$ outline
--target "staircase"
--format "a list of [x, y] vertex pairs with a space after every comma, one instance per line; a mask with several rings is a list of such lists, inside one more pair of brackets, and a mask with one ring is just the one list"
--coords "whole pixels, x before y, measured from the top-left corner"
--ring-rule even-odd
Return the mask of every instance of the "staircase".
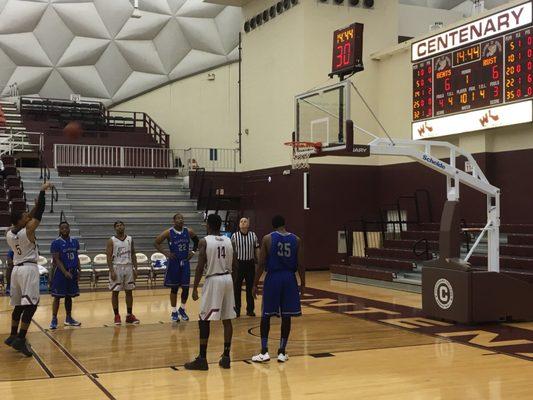
[[[153, 243], [157, 235], [171, 226], [173, 215], [179, 212], [183, 214], [187, 225], [201, 236], [205, 231], [202, 214], [196, 211], [196, 202], [189, 199], [189, 189], [184, 187], [183, 178], [158, 179], [147, 177], [136, 178], [128, 177], [104, 177], [82, 176], [59, 177], [56, 170], [51, 170], [51, 178], [59, 192], [58, 201], [54, 203], [54, 214], [50, 213], [50, 194], [47, 195], [47, 208], [40, 227], [37, 232], [40, 253], [48, 257], [50, 242], [57, 237], [61, 210], [71, 226], [72, 236], [79, 239], [81, 250], [92, 258], [97, 254], [104, 253], [108, 238], [114, 234], [113, 224], [117, 219], [126, 223], [126, 232], [133, 237], [137, 252], [143, 252], [149, 257], [155, 250]], [[32, 206], [41, 185], [39, 169], [21, 169], [20, 173], [23, 180], [29, 206]], [[4, 254], [7, 249], [5, 241], [0, 241], [0, 249]]]
[[[365, 257], [350, 257], [347, 264], [335, 264], [330, 267], [332, 279], [337, 280], [370, 284], [419, 292], [421, 284], [421, 273], [423, 261], [437, 256], [438, 252], [439, 223], [421, 223], [412, 226], [407, 230], [401, 233], [399, 239], [383, 240], [381, 248], [367, 248]], [[500, 228], [500, 265], [501, 271], [533, 281], [533, 224], [502, 224]], [[469, 260], [473, 267], [487, 268], [487, 244], [485, 235]], [[461, 257], [465, 258], [476, 237], [471, 237], [468, 245], [464, 242], [461, 249]], [[470, 224], [469, 227], [482, 227], [482, 224]], [[428, 252], [421, 251], [425, 249], [426, 239]]]
[[35, 152], [35, 145], [31, 144], [26, 133], [26, 128], [23, 123], [21, 115], [17, 108], [17, 104], [9, 101], [1, 100], [0, 103], [0, 118], [3, 122], [0, 126], [0, 155], [11, 153], [31, 152]]

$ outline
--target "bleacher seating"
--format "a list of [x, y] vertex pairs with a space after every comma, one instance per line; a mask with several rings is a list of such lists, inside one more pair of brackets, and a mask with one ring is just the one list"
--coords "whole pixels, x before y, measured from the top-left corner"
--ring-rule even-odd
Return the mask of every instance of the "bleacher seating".
[[4, 169], [3, 174], [5, 178], [0, 179], [0, 227], [6, 227], [10, 225], [10, 211], [17, 210], [23, 211], [27, 210], [26, 198], [24, 190], [24, 186], [17, 169], [14, 156], [2, 156], [2, 161], [4, 165]]
[[[42, 155], [45, 163], [49, 166], [54, 165], [54, 157], [53, 150], [55, 144], [79, 144], [105, 146], [122, 146], [126, 145], [134, 147], [169, 148], [169, 137], [160, 126], [146, 114], [141, 112], [113, 111], [107, 110], [102, 103], [89, 101], [75, 102], [67, 100], [27, 97], [21, 97], [20, 102], [20, 111], [25, 127], [30, 131], [43, 132], [44, 148]], [[71, 138], [64, 135], [63, 128], [73, 120], [82, 125], [83, 131], [81, 138]], [[87, 173], [83, 170], [79, 171], [74, 168], [70, 173]], [[36, 144], [37, 137], [30, 137], [31, 144]]]
[[69, 100], [59, 99], [37, 98], [21, 98], [21, 111], [25, 117], [29, 117], [39, 120], [45, 119], [50, 123], [50, 127], [62, 129], [65, 125], [71, 121], [77, 121], [87, 130], [100, 130], [105, 129], [106, 123], [105, 112], [105, 108], [102, 103], [85, 101], [81, 102], [74, 102]]

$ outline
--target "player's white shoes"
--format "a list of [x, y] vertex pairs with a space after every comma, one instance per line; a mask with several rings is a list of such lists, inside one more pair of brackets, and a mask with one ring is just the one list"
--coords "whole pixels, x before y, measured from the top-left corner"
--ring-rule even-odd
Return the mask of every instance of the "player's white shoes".
[[268, 352], [264, 354], [259, 353], [259, 354], [252, 357], [252, 362], [258, 363], [262, 363], [270, 361], [270, 357], [268, 353]]
[[283, 363], [289, 360], [289, 358], [288, 354], [279, 353], [277, 359], [279, 363]]

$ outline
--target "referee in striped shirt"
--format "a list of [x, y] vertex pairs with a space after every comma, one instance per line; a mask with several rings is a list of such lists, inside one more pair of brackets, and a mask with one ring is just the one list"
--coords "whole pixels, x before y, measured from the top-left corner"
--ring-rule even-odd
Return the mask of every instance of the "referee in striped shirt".
[[256, 234], [249, 229], [250, 224], [248, 218], [241, 218], [239, 224], [239, 231], [233, 234], [231, 239], [235, 247], [238, 261], [238, 269], [236, 275], [234, 288], [235, 294], [235, 310], [238, 318], [240, 316], [241, 302], [241, 291], [243, 280], [245, 281], [246, 285], [247, 316], [255, 316], [254, 309], [255, 306], [253, 294], [253, 287], [255, 276], [255, 265], [259, 258], [259, 243]]

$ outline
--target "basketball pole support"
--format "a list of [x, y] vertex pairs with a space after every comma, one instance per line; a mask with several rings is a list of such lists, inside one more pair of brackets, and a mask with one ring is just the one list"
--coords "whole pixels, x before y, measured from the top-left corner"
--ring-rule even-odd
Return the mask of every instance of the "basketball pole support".
[[[358, 149], [368, 146], [370, 155], [400, 156], [407, 157], [437, 172], [446, 176], [446, 185], [447, 201], [459, 201], [460, 187], [461, 182], [486, 196], [487, 212], [487, 223], [464, 261], [468, 261], [473, 251], [480, 241], [483, 235], [487, 232], [488, 254], [488, 272], [500, 272], [499, 247], [500, 213], [500, 189], [490, 184], [472, 154], [461, 149], [447, 142], [439, 141], [417, 141], [406, 139], [392, 139], [379, 137], [355, 125], [350, 119], [346, 124], [346, 137], [345, 144], [341, 145], [323, 148], [321, 152], [324, 156], [331, 155], [357, 156], [362, 154]], [[368, 145], [354, 145], [354, 129], [356, 129], [374, 138]], [[472, 175], [456, 167], [457, 157], [464, 157], [472, 165]], [[441, 158], [448, 158], [448, 163]], [[437, 151], [442, 157], [436, 156]]]

